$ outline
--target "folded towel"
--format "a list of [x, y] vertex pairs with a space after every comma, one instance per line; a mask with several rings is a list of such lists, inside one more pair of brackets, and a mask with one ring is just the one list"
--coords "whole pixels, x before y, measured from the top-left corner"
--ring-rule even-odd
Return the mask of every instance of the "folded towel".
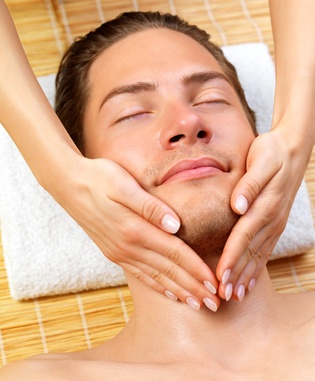
[[[83, 231], [45, 191], [39, 186], [20, 154], [3, 128], [0, 127], [0, 213], [5, 261], [11, 294], [14, 299], [26, 299], [48, 295], [61, 294], [124, 284], [125, 280], [122, 270], [104, 257], [96, 246]], [[273, 105], [274, 77], [274, 67], [266, 45], [259, 43], [223, 47], [227, 57], [235, 64], [251, 107], [256, 111], [259, 132], [265, 132], [270, 128]], [[305, 183], [303, 183], [296, 198], [287, 227], [280, 239], [272, 258], [302, 253], [314, 246], [314, 231], [310, 203]], [[51, 103], [54, 96], [54, 75], [38, 78]]]

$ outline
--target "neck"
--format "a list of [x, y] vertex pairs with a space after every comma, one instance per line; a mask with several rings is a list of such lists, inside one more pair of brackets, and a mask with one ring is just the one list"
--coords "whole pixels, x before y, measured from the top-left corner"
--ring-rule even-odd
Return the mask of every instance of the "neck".
[[[277, 297], [273, 288], [266, 269], [257, 281], [255, 288], [242, 302], [234, 301], [222, 302], [218, 311], [214, 313], [204, 307], [198, 313], [183, 303], [172, 301], [150, 289], [133, 277], [127, 275], [129, 286], [133, 296], [135, 311], [127, 326], [117, 338], [118, 346], [122, 357], [121, 347], [125, 348], [126, 358], [131, 356], [134, 361], [146, 359], [150, 362], [150, 353], [156, 362], [159, 352], [162, 359], [170, 361], [187, 358], [198, 357], [205, 353], [215, 356], [219, 353], [226, 353], [227, 348], [231, 348], [231, 341], [233, 348], [246, 347], [247, 340], [267, 340], [267, 335], [272, 332], [271, 323], [280, 313]], [[130, 351], [125, 343], [130, 343]]]

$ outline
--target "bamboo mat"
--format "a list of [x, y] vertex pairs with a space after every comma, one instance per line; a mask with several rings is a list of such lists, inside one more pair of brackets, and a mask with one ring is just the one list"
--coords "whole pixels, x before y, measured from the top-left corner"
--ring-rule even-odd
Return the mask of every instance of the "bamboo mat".
[[[230, 44], [262, 41], [268, 44], [271, 54], [273, 54], [272, 38], [267, 0], [149, 0], [7, 0], [6, 2], [11, 12], [27, 55], [36, 74], [43, 75], [56, 72], [63, 50], [79, 35], [84, 34], [92, 28], [124, 11], [139, 10], [158, 10], [166, 12], [176, 13], [210, 32], [214, 40], [220, 44]], [[93, 347], [113, 337], [125, 324], [134, 309], [128, 287], [122, 287], [64, 296], [46, 298], [25, 302], [16, 302], [10, 298], [3, 260], [2, 249], [0, 245], [0, 366], [13, 361], [44, 352], [63, 351], [74, 351]], [[280, 292], [301, 292], [315, 288], [315, 250], [297, 257], [271, 262], [268, 266], [275, 288]], [[306, 178], [313, 205], [315, 207], [315, 154], [314, 152], [306, 174]]]

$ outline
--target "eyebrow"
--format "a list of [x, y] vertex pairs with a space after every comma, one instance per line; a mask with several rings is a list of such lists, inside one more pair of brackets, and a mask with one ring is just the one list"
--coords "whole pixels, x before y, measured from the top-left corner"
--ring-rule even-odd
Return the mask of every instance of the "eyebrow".
[[215, 71], [207, 71], [205, 72], [196, 72], [191, 74], [185, 75], [183, 77], [181, 81], [184, 86], [187, 86], [195, 84], [201, 84], [218, 79], [221, 79], [225, 81], [229, 84], [230, 84], [230, 82], [226, 76], [222, 73]]
[[156, 84], [148, 82], [137, 82], [132, 84], [120, 86], [113, 89], [106, 95], [101, 104], [100, 109], [101, 109], [106, 102], [110, 99], [117, 96], [124, 94], [134, 94], [144, 92], [152, 91], [156, 91], [158, 86]]
[[[127, 94], [133, 94], [145, 92], [156, 91], [158, 87], [157, 83], [149, 82], [137, 82], [132, 84], [120, 86], [113, 88], [105, 97], [100, 106], [100, 110], [106, 102], [112, 98], [120, 95]], [[181, 79], [181, 83], [186, 87], [195, 84], [201, 84], [218, 79], [221, 79], [230, 84], [230, 82], [226, 76], [222, 73], [215, 71], [208, 71], [204, 72], [195, 72], [191, 74], [184, 75]]]

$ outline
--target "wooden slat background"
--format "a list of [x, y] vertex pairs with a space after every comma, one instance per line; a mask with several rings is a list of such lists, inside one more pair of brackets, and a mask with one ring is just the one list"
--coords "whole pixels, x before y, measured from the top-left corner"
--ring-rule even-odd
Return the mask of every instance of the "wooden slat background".
[[[238, 43], [264, 41], [273, 55], [273, 45], [267, 0], [119, 0], [115, 1], [101, 0], [6, 0], [14, 20], [22, 42], [33, 69], [38, 76], [56, 72], [63, 51], [73, 40], [76, 36], [84, 34], [104, 21], [112, 18], [124, 11], [137, 10], [156, 10], [175, 13], [207, 30], [216, 42], [222, 45]], [[80, 294], [46, 298], [24, 302], [13, 301], [10, 297], [3, 260], [2, 249], [0, 245], [0, 365], [39, 353], [57, 351], [73, 351], [93, 347], [114, 336], [125, 324], [132, 312], [133, 306], [128, 288], [124, 287], [80, 293]], [[301, 292], [315, 288], [315, 250], [297, 257], [275, 261], [268, 265], [274, 285], [279, 292]], [[315, 154], [313, 154], [306, 176], [308, 186], [312, 202], [315, 206]]]

